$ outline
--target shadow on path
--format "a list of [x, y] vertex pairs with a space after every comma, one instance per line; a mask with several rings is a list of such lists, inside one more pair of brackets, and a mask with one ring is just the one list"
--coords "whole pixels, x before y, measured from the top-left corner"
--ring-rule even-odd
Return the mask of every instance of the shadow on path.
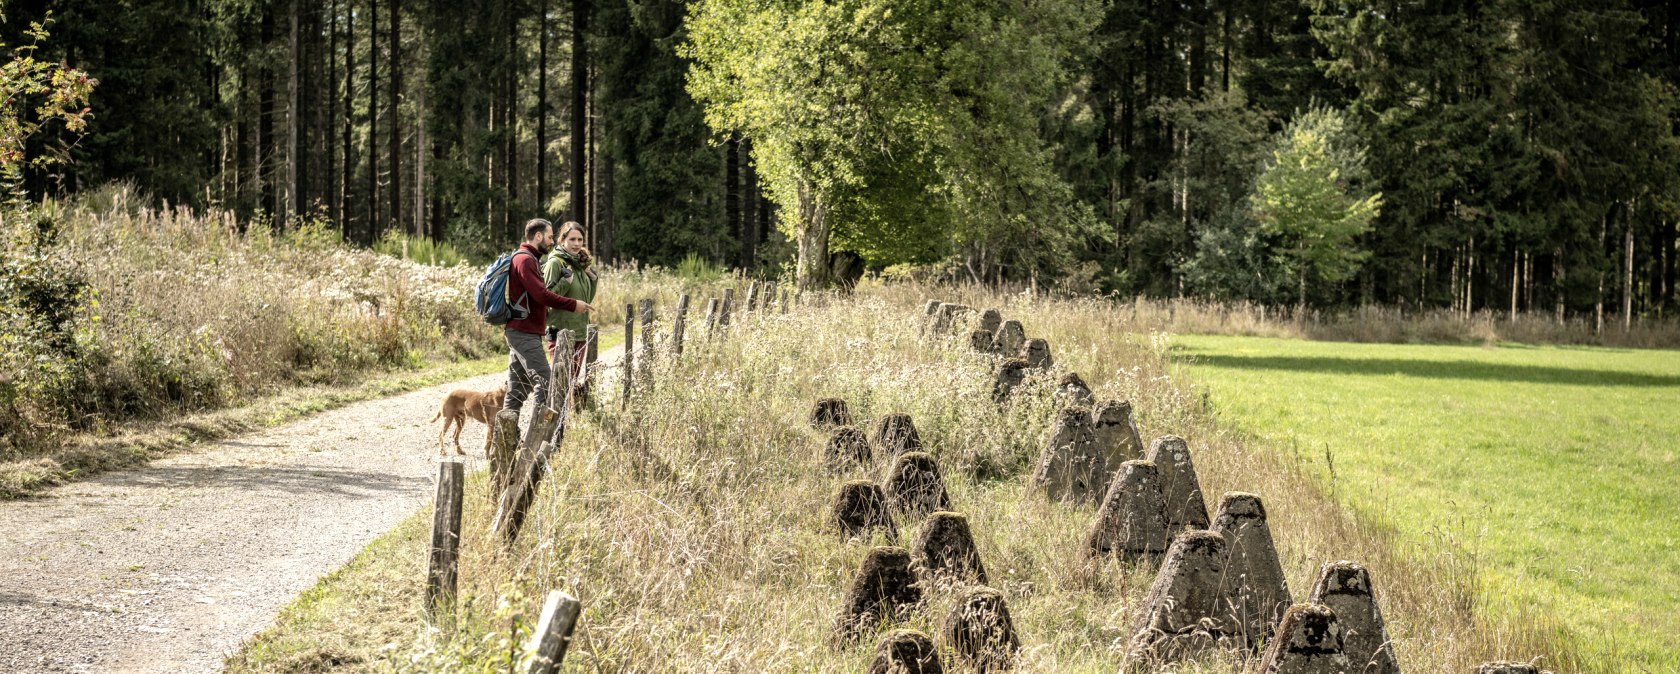
[[1373, 376], [1394, 375], [1437, 379], [1494, 381], [1593, 386], [1658, 387], [1680, 387], [1680, 376], [1675, 376], [1619, 371], [1535, 366], [1456, 360], [1429, 360], [1278, 356], [1245, 356], [1221, 354], [1188, 347], [1174, 347], [1171, 351], [1172, 358], [1195, 365], [1239, 369], [1272, 370]]
[[221, 466], [169, 466], [143, 469], [122, 474], [120, 478], [122, 484], [152, 488], [189, 488], [211, 485], [242, 491], [276, 490], [292, 494], [323, 494], [370, 498], [393, 493], [412, 491], [416, 486], [429, 482], [428, 477], [394, 475], [389, 473], [319, 467]]

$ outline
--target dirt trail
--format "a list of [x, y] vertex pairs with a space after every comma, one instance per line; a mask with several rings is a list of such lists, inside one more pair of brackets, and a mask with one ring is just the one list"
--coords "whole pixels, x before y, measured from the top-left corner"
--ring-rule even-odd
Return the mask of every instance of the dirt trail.
[[[455, 388], [493, 389], [506, 376], [496, 373], [387, 398], [355, 404], [260, 433], [208, 445], [195, 452], [161, 459], [142, 469], [105, 474], [51, 490], [44, 498], [0, 503], [0, 672], [203, 672], [219, 670], [224, 657], [271, 622], [280, 609], [324, 574], [344, 564], [371, 540], [430, 502], [435, 487], [438, 424], [429, 423], [443, 395]], [[485, 426], [471, 421], [460, 442], [470, 455], [469, 471], [481, 466]]]

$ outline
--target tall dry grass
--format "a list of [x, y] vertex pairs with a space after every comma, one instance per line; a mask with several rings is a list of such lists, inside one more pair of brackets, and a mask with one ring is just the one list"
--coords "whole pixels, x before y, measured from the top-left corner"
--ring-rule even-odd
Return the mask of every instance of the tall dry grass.
[[[925, 339], [919, 334], [920, 303], [930, 296], [999, 309], [1051, 343], [1058, 371], [1077, 370], [1100, 396], [1131, 400], [1145, 437], [1179, 434], [1191, 443], [1208, 503], [1231, 489], [1258, 493], [1265, 501], [1292, 592], [1301, 599], [1324, 562], [1350, 558], [1369, 566], [1404, 669], [1409, 672], [1464, 672], [1480, 661], [1540, 657], [1559, 671], [1588, 671], [1544, 615], [1497, 623], [1486, 618], [1472, 541], [1447, 530], [1426, 541], [1401, 540], [1389, 524], [1350, 517], [1297, 461], [1222, 428], [1192, 383], [1179, 378], [1167, 364], [1168, 336], [1104, 300], [1053, 300], [901, 285], [864, 288], [851, 300], [809, 295], [791, 314], [744, 317], [724, 335], [689, 334], [685, 359], [657, 358], [629, 406], [610, 405], [579, 420], [558, 452], [519, 544], [505, 553], [489, 533], [492, 508], [481, 489], [469, 493], [463, 547], [460, 609], [408, 645], [386, 651], [403, 670], [502, 671], [517, 660], [543, 591], [562, 588], [582, 599], [585, 610], [566, 666], [577, 671], [696, 672], [861, 672], [873, 651], [873, 638], [854, 643], [835, 639], [831, 629], [842, 595], [872, 541], [843, 541], [825, 522], [834, 491], [846, 478], [882, 476], [886, 456], [867, 468], [837, 475], [824, 468], [820, 452], [826, 435], [805, 426], [810, 404], [819, 397], [842, 396], [864, 426], [891, 411], [911, 413], [929, 449], [941, 462], [955, 507], [968, 514], [993, 585], [1006, 595], [1024, 646], [1019, 672], [1114, 672], [1154, 570], [1086, 560], [1082, 540], [1096, 509], [1045, 501], [1025, 490], [1025, 477], [1046, 439], [1053, 412], [1050, 375], [1032, 379], [1004, 406], [991, 401], [993, 361], [951, 338]], [[951, 588], [936, 587], [909, 626], [934, 634], [955, 599]], [[1204, 661], [1178, 671], [1227, 673], [1248, 664], [1236, 656]], [[914, 541], [920, 521], [901, 521], [900, 541]]]
[[64, 451], [68, 438], [114, 432], [132, 424], [227, 406], [291, 386], [348, 382], [373, 371], [409, 367], [428, 361], [483, 357], [502, 348], [500, 336], [472, 313], [471, 292], [481, 270], [469, 266], [441, 267], [414, 263], [342, 244], [324, 222], [276, 232], [258, 222], [242, 225], [229, 212], [151, 206], [131, 187], [116, 185], [64, 202], [48, 202], [38, 212], [57, 227], [56, 244], [36, 256], [86, 284], [79, 296], [58, 298], [73, 304], [77, 319], [64, 329], [66, 344], [55, 348], [14, 341], [52, 338], [22, 330], [28, 325], [7, 323], [8, 346], [0, 378], [0, 492], [26, 491], [69, 475], [134, 462], [133, 452]]
[[1392, 306], [1368, 305], [1342, 310], [1309, 309], [1305, 312], [1245, 302], [1221, 302], [1193, 299], [1137, 299], [1115, 303], [1113, 310], [1128, 313], [1130, 322], [1139, 329], [1182, 334], [1210, 334], [1277, 337], [1350, 342], [1492, 344], [1502, 342], [1537, 344], [1591, 345], [1628, 348], [1680, 348], [1680, 319], [1640, 317], [1626, 323], [1620, 315], [1607, 315], [1601, 332], [1594, 317], [1572, 316], [1560, 321], [1550, 312], [1519, 311], [1514, 318], [1506, 311], [1481, 310], [1469, 314], [1443, 309], [1411, 310]]

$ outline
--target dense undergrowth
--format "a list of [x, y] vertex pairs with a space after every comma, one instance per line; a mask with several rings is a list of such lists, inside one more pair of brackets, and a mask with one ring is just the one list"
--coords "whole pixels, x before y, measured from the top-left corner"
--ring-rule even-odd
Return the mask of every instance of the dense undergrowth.
[[[831, 497], [847, 477], [880, 477], [888, 459], [844, 475], [828, 472], [820, 454], [825, 435], [805, 426], [811, 402], [827, 395], [846, 398], [863, 426], [892, 411], [910, 413], [944, 471], [955, 508], [968, 514], [993, 585], [1005, 594], [1023, 642], [1019, 672], [1113, 672], [1116, 668], [1154, 570], [1087, 560], [1082, 540], [1095, 508], [1047, 502], [1025, 490], [1025, 477], [1044, 442], [1052, 417], [1051, 376], [1032, 379], [1004, 406], [992, 402], [992, 361], [950, 340], [921, 338], [916, 314], [929, 294], [981, 306], [996, 306], [1051, 343], [1059, 371], [1079, 371], [1101, 398], [1130, 399], [1145, 437], [1180, 434], [1191, 443], [1209, 504], [1233, 489], [1263, 496], [1291, 589], [1300, 600], [1323, 563], [1348, 558], [1368, 565], [1406, 672], [1462, 672], [1481, 661], [1538, 657], [1561, 671], [1614, 671], [1614, 665], [1578, 663], [1568, 635], [1545, 615], [1489, 615], [1479, 584], [1472, 542], [1445, 530], [1421, 540], [1401, 538], [1390, 522], [1353, 517], [1321, 492], [1315, 472], [1220, 426], [1195, 388], [1167, 368], [1168, 336], [1139, 329], [1129, 313], [1101, 300], [1045, 300], [961, 290], [870, 286], [848, 301], [811, 296], [790, 314], [745, 317], [722, 338], [691, 331], [685, 359], [658, 358], [628, 407], [612, 405], [581, 417], [556, 456], [520, 543], [504, 552], [489, 531], [492, 507], [479, 480], [469, 488], [462, 556], [461, 599], [453, 614], [423, 630], [394, 631], [331, 618], [287, 620], [234, 660], [236, 671], [272, 670], [330, 655], [368, 669], [505, 671], [514, 663], [544, 591], [561, 588], [581, 598], [585, 611], [566, 666], [577, 671], [863, 671], [874, 642], [836, 640], [831, 629], [842, 594], [873, 540], [843, 540], [826, 521]], [[405, 545], [390, 545], [364, 583], [344, 582], [344, 596], [378, 594], [388, 623], [420, 620], [424, 532], [414, 531]], [[935, 587], [909, 626], [933, 633], [956, 598], [950, 588]], [[1225, 655], [1180, 671], [1227, 672], [1244, 664], [1243, 655]], [[900, 541], [915, 540], [919, 520], [900, 521]], [[355, 644], [346, 634], [380, 634], [387, 642]]]

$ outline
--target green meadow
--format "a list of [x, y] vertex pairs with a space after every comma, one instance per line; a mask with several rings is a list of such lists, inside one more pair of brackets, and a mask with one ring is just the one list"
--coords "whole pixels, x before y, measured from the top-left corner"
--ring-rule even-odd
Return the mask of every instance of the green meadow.
[[1181, 335], [1172, 337], [1172, 358], [1195, 380], [1222, 421], [1258, 438], [1261, 445], [1290, 457], [1363, 518], [1395, 529], [1420, 546], [1452, 546], [1454, 554], [1471, 555], [1480, 569], [1480, 608], [1493, 616], [1540, 616], [1557, 625], [1604, 671], [1680, 672], [1680, 406], [1680, 351], [1557, 347], [1354, 344], [1266, 338]]

